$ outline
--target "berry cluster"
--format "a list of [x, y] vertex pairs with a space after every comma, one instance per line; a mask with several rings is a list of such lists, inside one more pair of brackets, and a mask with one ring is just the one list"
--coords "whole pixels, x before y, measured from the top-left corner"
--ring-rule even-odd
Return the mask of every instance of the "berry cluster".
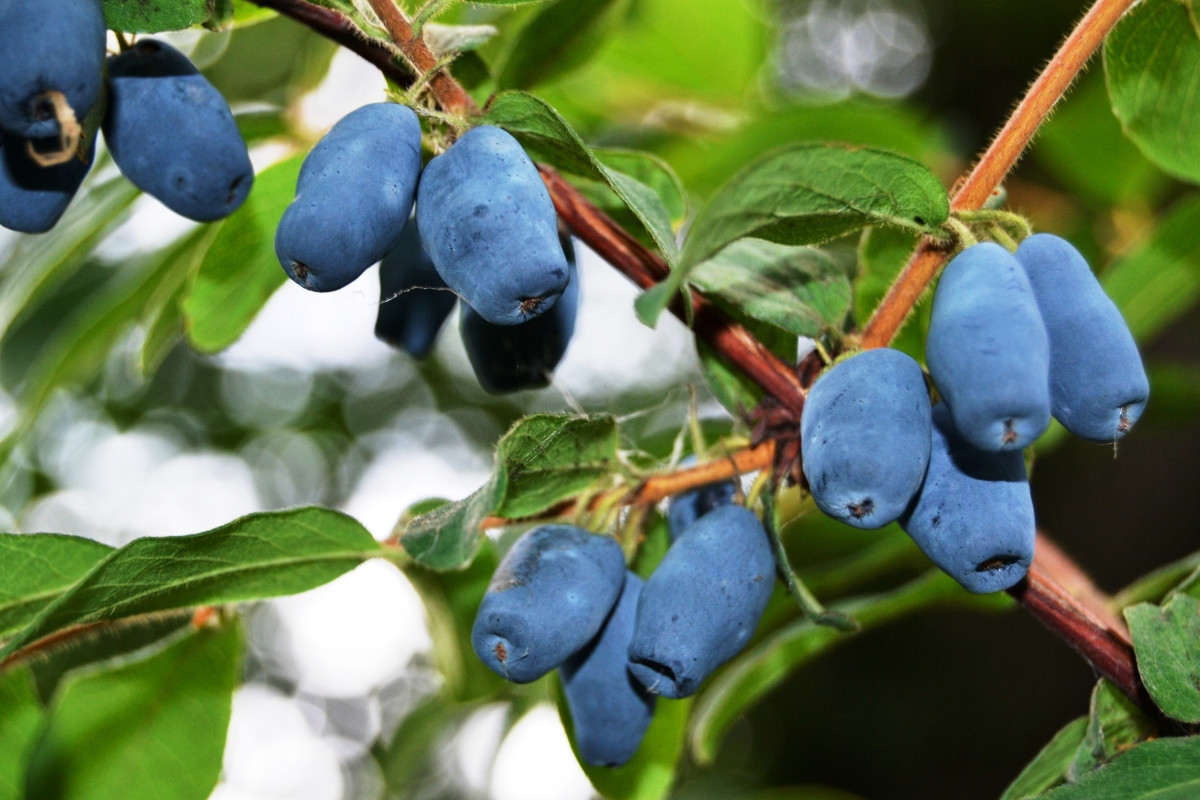
[[672, 500], [669, 520], [672, 545], [646, 581], [627, 569], [620, 547], [614, 539], [568, 525], [543, 525], [523, 535], [506, 554], [494, 575], [478, 611], [471, 640], [479, 659], [500, 675], [516, 683], [530, 682], [558, 667], [581, 758], [593, 765], [618, 766], [633, 757], [650, 723], [658, 696], [680, 698], [692, 695], [706, 677], [745, 647], [764, 611], [772, 591], [775, 560], [768, 534], [752, 511], [732, 504], [733, 484], [723, 483], [685, 493]]
[[59, 220], [81, 184], [94, 159], [97, 119], [115, 163], [129, 180], [179, 214], [200, 222], [227, 217], [246, 199], [254, 179], [247, 150], [226, 101], [181, 53], [163, 42], [144, 38], [118, 56], [106, 57], [106, 30], [100, 0], [48, 3], [37, 0], [11, 0], [0, 5], [0, 226], [29, 234], [49, 231]]
[[427, 356], [446, 317], [461, 297], [460, 328], [469, 358], [482, 387], [493, 394], [542, 386], [561, 358], [574, 329], [579, 294], [573, 243], [559, 235], [555, 208], [534, 164], [511, 134], [492, 126], [475, 127], [422, 168], [420, 123], [411, 109], [390, 102], [364, 106], [341, 119], [307, 156], [301, 168], [295, 200], [283, 214], [276, 236], [276, 254], [290, 278], [308, 290], [330, 291], [342, 288], [380, 260], [381, 301], [375, 333], [419, 359]]
[[815, 384], [808, 397], [801, 427], [805, 475], [815, 502], [828, 515], [859, 528], [877, 528], [897, 520], [931, 560], [971, 591], [982, 593], [1006, 589], [1023, 578], [1033, 558], [1035, 518], [1022, 449], [1043, 434], [1052, 416], [1071, 432], [1089, 441], [1114, 443], [1138, 420], [1149, 394], [1148, 382], [1130, 330], [1078, 251], [1060, 237], [1042, 233], [1025, 239], [1014, 254], [992, 242], [969, 247], [948, 264], [936, 289], [926, 346], [927, 368], [943, 402], [931, 408], [923, 373], [914, 360], [895, 350], [864, 351], [836, 364]]

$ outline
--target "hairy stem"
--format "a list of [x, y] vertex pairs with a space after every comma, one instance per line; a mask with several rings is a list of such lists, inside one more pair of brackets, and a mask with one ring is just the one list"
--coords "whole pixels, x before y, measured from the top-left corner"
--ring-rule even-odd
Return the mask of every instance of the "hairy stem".
[[[975, 166], [961, 181], [951, 199], [951, 211], [981, 209], [1027, 147], [1038, 129], [1115, 25], [1136, 0], [1097, 0], [1076, 26], [1035, 81]], [[868, 322], [862, 334], [862, 347], [867, 348], [883, 347], [890, 343], [901, 327], [926, 288], [936, 275], [944, 262], [946, 255], [929, 240], [925, 240], [919, 247]]]

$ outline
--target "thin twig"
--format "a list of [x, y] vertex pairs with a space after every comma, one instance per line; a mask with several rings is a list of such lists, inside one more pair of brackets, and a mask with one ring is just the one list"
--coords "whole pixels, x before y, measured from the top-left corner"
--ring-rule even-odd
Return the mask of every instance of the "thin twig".
[[[983, 206], [1028, 146], [1040, 126], [1121, 17], [1136, 0], [1097, 0], [1060, 47], [974, 167], [960, 183], [951, 200], [951, 211], [976, 210]], [[927, 238], [921, 244], [868, 322], [862, 334], [862, 347], [867, 348], [883, 347], [891, 342], [944, 262], [946, 254]]]

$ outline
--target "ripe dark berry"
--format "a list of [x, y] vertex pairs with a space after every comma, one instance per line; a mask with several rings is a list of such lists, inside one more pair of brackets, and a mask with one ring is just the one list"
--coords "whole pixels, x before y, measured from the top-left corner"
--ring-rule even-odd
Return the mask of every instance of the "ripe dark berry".
[[580, 284], [573, 244], [568, 237], [562, 237], [562, 246], [568, 257], [569, 283], [553, 307], [549, 311], [517, 325], [494, 325], [485, 319], [464, 301], [460, 303], [460, 332], [464, 346], [476, 377], [483, 389], [493, 395], [547, 386], [552, 373], [564, 355], [574, 331], [580, 296]]
[[768, 534], [756, 516], [744, 507], [731, 505], [718, 508], [696, 520], [672, 545], [645, 584], [638, 605], [635, 629], [628, 651], [631, 671], [649, 692], [674, 699], [692, 695], [707, 676], [739, 652], [748, 643], [770, 597], [774, 580], [775, 561]]
[[966, 249], [948, 264], [936, 289], [926, 347], [926, 358], [930, 373], [962, 436], [977, 447], [988, 450], [1018, 450], [1033, 442], [1048, 427], [1050, 416], [1049, 383], [1049, 341], [1027, 276], [1015, 258], [1001, 246], [987, 242]]
[[515, 683], [529, 683], [555, 668], [586, 645], [600, 629], [620, 594], [626, 573], [623, 554], [616, 540], [571, 525], [544, 525], [530, 531], [518, 540], [500, 562], [476, 615], [472, 631], [472, 645], [480, 660], [499, 675]]
[[282, 216], [275, 239], [277, 257], [290, 278], [309, 290], [325, 292], [345, 287], [397, 246], [411, 214], [415, 189], [421, 169], [421, 130], [414, 111], [392, 102], [365, 105], [344, 117], [315, 145], [304, 161], [298, 178], [296, 198]]
[[0, 133], [0, 227], [26, 233], [40, 233], [50, 230], [61, 217], [90, 168], [94, 151], [94, 140], [87, 145], [88, 158], [84, 160], [76, 157], [65, 163], [47, 167], [39, 166], [27, 154], [27, 140], [5, 133]]
[[1018, 451], [983, 451], [968, 443], [955, 428], [949, 409], [942, 403], [933, 409], [932, 447], [930, 462], [923, 486], [910, 510], [899, 521], [903, 528], [932, 561], [972, 593], [987, 593], [1007, 589], [1024, 577], [1033, 559], [1035, 535], [1034, 510], [1022, 452]]
[[550, 310], [569, 283], [569, 269], [557, 236], [557, 219], [552, 200], [535, 166], [516, 140], [502, 129], [483, 125], [466, 132], [450, 149], [427, 164], [418, 187], [417, 220], [424, 244], [443, 279], [483, 319], [495, 325], [517, 325]]
[[901, 515], [919, 489], [930, 459], [930, 402], [923, 374], [917, 362], [899, 351], [884, 348], [866, 351], [836, 364], [815, 383], [806, 400], [801, 423], [803, 469], [815, 502], [826, 514], [855, 527], [873, 529], [893, 522]]
[[628, 571], [621, 595], [600, 633], [580, 651], [568, 659], [560, 668], [560, 676], [570, 712], [575, 739], [582, 760], [593, 765], [614, 767], [626, 763], [637, 751], [653, 716], [656, 701], [633, 676], [629, 669], [627, 651], [634, 627], [637, 604], [643, 585], [642, 578]]
[[182, 53], [162, 41], [143, 38], [127, 51], [108, 60], [110, 96], [102, 127], [108, 148], [122, 173], [134, 184], [180, 215], [199, 221], [210, 221], [226, 217], [239, 207], [250, 192], [254, 177], [247, 150], [227, 102]]
[[1140, 417], [1149, 395], [1149, 385], [1135, 341], [1115, 304], [1108, 298], [1083, 257], [1069, 242], [1051, 234], [1036, 234], [1025, 239], [1016, 252], [1016, 258], [1028, 276], [1049, 336], [1050, 348], [1050, 389], [1051, 413], [1072, 433], [1094, 442], [1112, 442], [1124, 435]]
[[[699, 518], [719, 507], [731, 504], [737, 493], [737, 486], [733, 480], [727, 480], [705, 485], [671, 497], [669, 502], [667, 519], [669, 539], [673, 542]], [[694, 456], [689, 456], [682, 461], [680, 467], [693, 465], [696, 460]]]

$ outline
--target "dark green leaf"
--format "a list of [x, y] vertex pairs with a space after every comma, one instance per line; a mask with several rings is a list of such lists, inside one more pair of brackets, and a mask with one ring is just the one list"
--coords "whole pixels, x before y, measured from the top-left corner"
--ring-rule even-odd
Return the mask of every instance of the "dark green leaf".
[[1130, 700], [1126, 697], [1111, 683], [1103, 679], [1097, 683], [1091, 697], [1088, 726], [1067, 774], [1068, 780], [1077, 781], [1083, 776], [1110, 761], [1127, 748], [1145, 739], [1153, 730], [1153, 725]]
[[607, 148], [592, 148], [593, 155], [607, 167], [630, 177], [652, 189], [661, 201], [671, 220], [680, 220], [686, 215], [686, 201], [684, 187], [670, 165], [659, 157], [651, 153], [641, 151], [606, 147]]
[[56, 599], [81, 577], [112, 552], [113, 548], [87, 538], [53, 534], [5, 534], [0, 534], [0, 561], [3, 565], [4, 580], [0, 585], [0, 639], [30, 622], [48, 604]]
[[1200, 295], [1200, 195], [1191, 195], [1175, 205], [1160, 221], [1147, 240], [1117, 262], [1099, 277], [1106, 292], [1118, 306], [1135, 337], [1140, 341], [1147, 341], [1193, 306]]
[[680, 700], [658, 700], [651, 723], [636, 754], [630, 761], [619, 767], [597, 767], [584, 763], [579, 756], [569, 709], [558, 676], [555, 671], [555, 700], [572, 748], [582, 768], [597, 791], [606, 800], [660, 800], [667, 797], [674, 782], [676, 769], [683, 753], [689, 713], [693, 702], [691, 698]]
[[1110, 764], [1087, 775], [1076, 784], [1057, 788], [1043, 796], [1048, 800], [1193, 800], [1200, 795], [1200, 736], [1184, 738], [1159, 739], [1138, 745], [1117, 758]]
[[694, 267], [738, 239], [752, 237], [790, 245], [817, 244], [871, 225], [887, 225], [933, 235], [949, 215], [948, 197], [943, 186], [927, 168], [910, 158], [886, 151], [837, 145], [802, 143], [770, 153], [742, 170], [723, 186], [691, 224], [677, 268], [673, 269], [661, 292], [639, 298], [637, 308], [640, 319], [652, 325]]
[[1088, 722], [1087, 717], [1079, 717], [1063, 727], [1024, 769], [999, 800], [1021, 800], [1034, 797], [1063, 782], [1067, 770], [1084, 736]]
[[539, 9], [510, 44], [508, 56], [498, 74], [497, 85], [500, 89], [528, 89], [559, 77], [586, 62], [605, 41], [607, 14], [617, 0], [556, 0]]
[[697, 339], [696, 344], [701, 371], [713, 395], [729, 413], [736, 417], [742, 417], [755, 408], [762, 397], [764, 391], [758, 384], [728, 362], [707, 344]]
[[[731, 723], [802, 665], [843, 640], [845, 635], [831, 628], [816, 625], [807, 619], [799, 619], [775, 632], [742, 654], [714, 677], [700, 696], [694, 710], [689, 737], [692, 753], [700, 764], [710, 764], [716, 756], [718, 748]], [[941, 571], [931, 571], [922, 577], [894, 591], [835, 603], [827, 610], [849, 615], [858, 620], [863, 631], [912, 613], [948, 602], [963, 593], [957, 584]]]
[[484, 119], [487, 124], [497, 125], [512, 134], [535, 160], [542, 161], [560, 170], [587, 178], [604, 180], [637, 217], [668, 263], [675, 261], [676, 248], [670, 213], [654, 190], [633, 177], [605, 166], [592, 152], [570, 125], [550, 106], [538, 98], [521, 92], [507, 92], [499, 95], [493, 100]]
[[213, 0], [104, 0], [103, 7], [106, 24], [110, 29], [138, 33], [152, 33], [184, 29], [207, 21], [214, 14]]
[[276, 164], [257, 175], [251, 193], [241, 208], [223, 223], [196, 274], [183, 304], [187, 337], [194, 348], [207, 353], [220, 351], [236, 341], [269, 298], [285, 280], [286, 276], [276, 257], [274, 245], [275, 230], [283, 213], [294, 197], [297, 177], [303, 158], [298, 155]]
[[490, 480], [476, 492], [461, 500], [440, 506], [434, 510], [417, 516], [409, 522], [400, 539], [400, 543], [404, 550], [424, 567], [435, 570], [456, 570], [471, 562], [478, 549], [483, 536], [479, 526], [503, 499], [505, 475], [501, 472], [494, 472]]
[[1167, 564], [1141, 577], [1114, 596], [1111, 602], [1111, 607], [1118, 611], [1139, 602], [1158, 602], [1172, 590], [1176, 585], [1180, 585], [1180, 590], [1195, 596], [1200, 596], [1196, 589], [1200, 589], [1200, 581], [1195, 580], [1200, 575], [1197, 571], [1200, 567], [1200, 552], [1196, 552], [1176, 561]]
[[0, 650], [0, 658], [37, 639], [69, 626], [207, 604], [214, 605], [297, 593], [329, 582], [367, 559], [383, 554], [378, 544], [359, 522], [335, 510], [314, 507], [250, 515], [208, 532], [187, 536], [137, 539], [109, 555]]
[[25, 668], [17, 667], [0, 673], [0, 744], [0, 800], [24, 800], [27, 796], [25, 790], [26, 765], [36, 743], [46, 714], [38, 700], [30, 673]]
[[1200, 152], [1194, 144], [1200, 139], [1200, 86], [1194, 78], [1200, 70], [1200, 30], [1192, 3], [1178, 0], [1144, 0], [1128, 11], [1105, 41], [1105, 64], [1113, 110], [1127, 134], [1148, 158], [1168, 173], [1193, 182], [1200, 182]]
[[514, 519], [533, 515], [589, 488], [611, 471], [616, 464], [619, 441], [616, 418], [608, 415], [578, 417], [557, 414], [527, 416], [502, 438], [497, 453], [497, 464], [508, 474], [503, 499], [493, 513]]
[[745, 315], [785, 330], [797, 336], [815, 337], [826, 328], [840, 323], [849, 308], [851, 291], [850, 281], [834, 259], [816, 248], [781, 245], [757, 239], [744, 239], [733, 243], [694, 269], [688, 278], [702, 291], [739, 310]]
[[1164, 607], [1144, 603], [1125, 609], [1124, 613], [1132, 636], [1139, 674], [1158, 707], [1171, 718], [1188, 723], [1200, 723], [1200, 601], [1188, 595], [1176, 593]]
[[29, 796], [59, 800], [110, 800], [118, 797], [133, 800], [206, 800], [219, 779], [234, 690], [240, 678], [242, 639], [240, 626], [231, 624], [221, 628], [208, 628], [190, 633], [164, 647], [150, 648], [133, 661], [123, 659], [71, 677], [61, 686], [48, 715], [48, 726], [34, 753], [29, 774]]

